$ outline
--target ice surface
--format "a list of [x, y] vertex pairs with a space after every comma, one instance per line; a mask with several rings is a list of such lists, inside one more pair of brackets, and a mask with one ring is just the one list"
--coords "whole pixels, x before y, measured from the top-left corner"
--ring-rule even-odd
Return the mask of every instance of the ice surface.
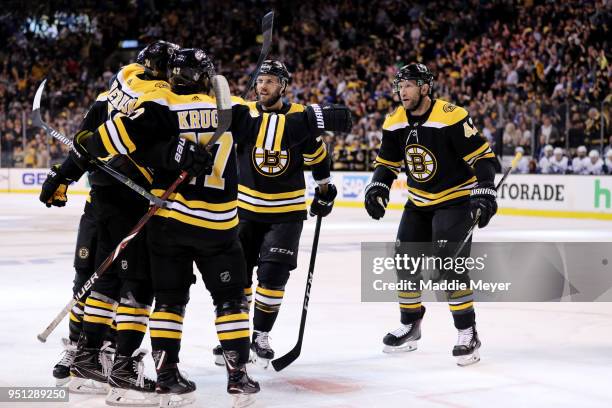
[[[457, 336], [446, 304], [429, 304], [419, 348], [413, 353], [386, 355], [381, 352], [383, 335], [398, 325], [398, 306], [392, 303], [360, 303], [360, 241], [393, 241], [400, 216], [400, 211], [390, 211], [381, 222], [370, 220], [363, 209], [337, 208], [323, 223], [302, 356], [281, 373], [252, 367], [249, 373], [262, 384], [257, 407], [316, 407], [337, 408], [360, 407], [512, 407], [612, 407], [612, 305], [608, 303], [493, 303], [477, 305], [477, 322], [482, 341], [481, 362], [471, 367], [458, 368], [450, 353]], [[45, 344], [38, 343], [36, 336], [69, 300], [73, 277], [72, 260], [78, 220], [85, 197], [71, 195], [67, 207], [46, 209], [34, 195], [0, 194], [0, 267], [1, 285], [0, 386], [49, 386], [55, 384], [50, 372], [60, 356], [60, 338], [67, 335], [67, 321], [63, 322]], [[213, 365], [211, 349], [217, 344], [212, 303], [200, 279], [193, 287], [184, 325], [181, 367], [198, 386], [196, 407], [230, 407], [230, 399], [225, 392], [225, 370]], [[477, 241], [612, 241], [612, 222], [499, 216], [493, 219], [489, 227], [476, 233]], [[271, 336], [278, 357], [292, 348], [296, 340], [314, 223], [309, 219], [302, 236], [298, 269], [292, 273], [280, 315]], [[3, 404], [7, 406], [38, 406], [105, 407], [103, 397], [71, 395], [69, 404]], [[152, 360], [147, 356], [148, 371], [152, 374]]]

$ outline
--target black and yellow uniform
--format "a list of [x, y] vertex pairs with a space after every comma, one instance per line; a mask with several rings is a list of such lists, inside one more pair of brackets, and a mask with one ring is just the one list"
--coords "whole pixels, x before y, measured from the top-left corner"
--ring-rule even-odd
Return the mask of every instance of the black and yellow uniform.
[[[408, 200], [398, 229], [397, 240], [401, 242], [432, 242], [447, 241], [451, 243], [460, 241], [471, 224], [472, 217], [470, 203], [471, 191], [484, 182], [492, 184], [494, 173], [494, 154], [486, 140], [479, 134], [466, 110], [443, 100], [432, 100], [429, 110], [420, 117], [410, 116], [403, 107], [399, 107], [387, 117], [383, 125], [383, 137], [380, 151], [374, 163], [375, 171], [373, 182], [383, 183], [389, 187], [404, 166], [408, 177]], [[471, 291], [448, 293], [448, 301], [457, 329], [464, 329], [473, 325], [475, 317]], [[402, 323], [409, 324], [422, 317], [421, 291], [410, 292], [399, 292]], [[463, 249], [463, 256], [469, 255], [469, 242]], [[442, 251], [442, 246], [434, 246], [434, 251]], [[463, 274], [460, 279], [468, 279], [467, 274]], [[444, 251], [452, 250], [447, 246]]]
[[[135, 237], [109, 268], [94, 284], [84, 306], [83, 331], [87, 339], [87, 347], [100, 348], [106, 330], [117, 327], [117, 352], [122, 355], [131, 355], [140, 345], [146, 331], [153, 296], [146, 244], [146, 238], [143, 234]], [[99, 95], [84, 119], [84, 129], [95, 130], [101, 126], [108, 129], [109, 147], [116, 155], [106, 163], [142, 186], [149, 186], [152, 180], [151, 170], [138, 165], [120, 145], [121, 133], [119, 129], [110, 127], [115, 119], [131, 113], [139, 96], [154, 89], [170, 87], [165, 81], [149, 80], [140, 64], [131, 64], [122, 68], [112, 80], [110, 90]], [[127, 187], [97, 168], [92, 168], [89, 178], [92, 196], [97, 235], [96, 266], [100, 265], [147, 211], [148, 201], [136, 194]]]
[[254, 330], [270, 332], [278, 314], [284, 293], [284, 288], [289, 277], [289, 272], [297, 267], [297, 259], [303, 222], [307, 218], [306, 211], [304, 168], [310, 168], [315, 181], [321, 185], [330, 182], [330, 162], [326, 146], [321, 137], [307, 139], [304, 143], [291, 146], [278, 131], [278, 115], [305, 111], [303, 105], [285, 102], [277, 112], [264, 111], [259, 103], [248, 102], [252, 115], [262, 117], [262, 128], [256, 139], [248, 139], [238, 145], [239, 180], [238, 201], [240, 221], [239, 230], [240, 240], [246, 256], [247, 278], [245, 293], [250, 304], [252, 297], [252, 280], [253, 270], [257, 265], [258, 283], [255, 294]]
[[[248, 360], [249, 334], [248, 314], [228, 306], [226, 314], [220, 313], [228, 303], [238, 304], [244, 300], [245, 269], [243, 253], [237, 238], [238, 214], [238, 177], [235, 145], [262, 138], [269, 132], [269, 123], [274, 123], [275, 134], [280, 145], [289, 149], [310, 137], [307, 114], [302, 112], [285, 115], [263, 115], [253, 117], [242, 99], [233, 97], [233, 115], [231, 129], [220, 137], [210, 150], [215, 160], [210, 172], [180, 185], [168, 199], [169, 206], [158, 211], [147, 225], [156, 305], [151, 317], [150, 327], [153, 349], [166, 351], [166, 363], [172, 364], [178, 362], [184, 312], [189, 298], [189, 288], [193, 281], [193, 261], [197, 266], [217, 308], [216, 325], [219, 339], [224, 350], [238, 350], [242, 364]], [[112, 155], [123, 149], [141, 164], [155, 169], [152, 194], [160, 196], [178, 176], [177, 157], [182, 138], [206, 146], [217, 126], [217, 112], [215, 99], [205, 94], [178, 95], [164, 88], [142, 95], [130, 116], [119, 116], [100, 127], [88, 145], [89, 151], [99, 156]], [[110, 130], [116, 131], [119, 137], [111, 141]]]

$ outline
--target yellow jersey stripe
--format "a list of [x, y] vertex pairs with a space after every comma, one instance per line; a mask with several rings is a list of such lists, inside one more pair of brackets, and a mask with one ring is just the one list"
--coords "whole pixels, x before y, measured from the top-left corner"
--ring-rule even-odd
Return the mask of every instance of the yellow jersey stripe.
[[150, 337], [160, 338], [164, 338], [181, 339], [182, 335], [182, 332], [169, 331], [163, 330], [150, 330]]
[[486, 158], [494, 158], [495, 156], [496, 155], [492, 152], [488, 153], [476, 158], [472, 164], [472, 165], [478, 161], [478, 160]]
[[241, 338], [249, 338], [250, 336], [250, 331], [248, 330], [239, 330], [241, 331], [237, 331], [222, 333], [218, 333], [218, 336], [219, 340], [231, 340]]
[[183, 321], [183, 317], [179, 315], [173, 313], [165, 312], [153, 312], [152, 316], [151, 314], [151, 319], [153, 320], [157, 319], [168, 320], [174, 321], [182, 323]]
[[127, 147], [129, 153], [133, 153], [136, 149], [135, 145], [129, 137], [127, 132], [121, 120], [121, 116], [113, 120], [113, 122], [118, 130], [119, 132], [120, 137], [125, 147]]
[[285, 123], [286, 119], [285, 115], [278, 115], [277, 128], [276, 128], [274, 145], [273, 150], [277, 152], [281, 151], [281, 144], [284, 133]]
[[105, 324], [109, 326], [111, 326], [113, 322], [112, 318], [101, 317], [88, 315], [85, 315], [83, 321], [93, 323]]
[[473, 307], [473, 301], [460, 305], [455, 306], [453, 305], [449, 305], [450, 310], [453, 311], [458, 311], [467, 309]]
[[264, 141], [267, 131], [269, 116], [269, 114], [265, 113], [264, 112], [256, 141], [256, 147], [263, 148]]
[[319, 147], [315, 152], [310, 154], [306, 153], [304, 153], [301, 155], [305, 158], [309, 158], [314, 159], [326, 150], [325, 144], [322, 143]]
[[123, 306], [119, 306], [117, 309], [116, 313], [119, 314], [127, 314], [134, 315], [149, 316], [150, 313], [148, 309], [140, 308], [127, 307]]
[[312, 166], [317, 164], [323, 161], [327, 156], [326, 154], [322, 154], [320, 157], [309, 162], [304, 162], [304, 165], [308, 166]]
[[463, 160], [467, 162], [475, 156], [482, 153], [488, 149], [490, 147], [489, 146], [488, 142], [485, 142], [484, 144], [473, 152], [463, 157]]
[[114, 156], [119, 154], [112, 144], [112, 143], [106, 129], [105, 124], [102, 124], [98, 129], [98, 131], [101, 137], [102, 142], [106, 150], [109, 154]]
[[74, 321], [74, 322], [78, 323], [81, 321], [71, 312], [70, 311], [69, 316], [70, 320]]
[[305, 194], [305, 189], [302, 189], [289, 192], [279, 193], [263, 193], [252, 189], [243, 185], [239, 184], [238, 191], [249, 195], [258, 198], [273, 200], [278, 199], [287, 199], [300, 197]]
[[408, 186], [408, 190], [413, 193], [424, 198], [431, 199], [438, 199], [443, 197], [455, 191], [460, 188], [477, 181], [477, 178], [474, 176], [462, 184], [452, 187], [451, 187], [438, 193], [431, 193]]
[[241, 201], [238, 202], [238, 207], [247, 210], [258, 213], [281, 213], [295, 211], [302, 211], [307, 209], [306, 203], [297, 204], [282, 206], [274, 207], [258, 206], [254, 205]]
[[221, 323], [234, 321], [241, 320], [248, 320], [249, 318], [248, 314], [246, 313], [241, 313], [237, 314], [233, 314], [222, 316], [216, 318], [215, 323]]
[[147, 325], [138, 323], [118, 323], [117, 326], [117, 330], [119, 331], [126, 330], [130, 330], [139, 331], [145, 333], [147, 328]]
[[374, 160], [377, 162], [388, 166], [397, 167], [401, 167], [402, 163], [403, 162], [394, 162], [387, 160], [384, 159], [379, 156]]
[[265, 295], [276, 297], [283, 297], [284, 295], [284, 291], [282, 290], [274, 290], [263, 288], [258, 286], [256, 290], [257, 292], [262, 294]]
[[462, 190], [464, 191], [459, 191], [448, 195], [438, 199], [427, 202], [421, 202], [414, 200], [411, 197], [410, 199], [413, 204], [419, 207], [424, 207], [433, 205], [460, 197], [465, 196], [469, 196], [471, 191], [467, 190]]
[[132, 164], [136, 166], [136, 167], [150, 184], [152, 184], [153, 180], [152, 174], [146, 169], [137, 164], [130, 156], [126, 156], [132, 163]]
[[157, 211], [156, 215], [162, 217], [175, 219], [184, 223], [199, 227], [216, 230], [227, 230], [236, 227], [238, 224], [238, 216], [236, 216], [231, 219], [227, 221], [219, 222], [208, 221], [203, 219], [187, 215], [174, 211], [165, 209], [161, 209]]
[[383, 164], [375, 161], [373, 167], [376, 168], [380, 166], [382, 166], [384, 167], [395, 174], [396, 175], [398, 175], [400, 171], [398, 168]]
[[[183, 196], [179, 193], [174, 193], [169, 196], [169, 201], [175, 201], [180, 203], [192, 209], [199, 209], [215, 211], [227, 211], [235, 209], [237, 205], [237, 200], [232, 201], [224, 203], [210, 203], [198, 200], [188, 200]], [[153, 189], [151, 192], [154, 196], [161, 197], [165, 191], [161, 189]]]

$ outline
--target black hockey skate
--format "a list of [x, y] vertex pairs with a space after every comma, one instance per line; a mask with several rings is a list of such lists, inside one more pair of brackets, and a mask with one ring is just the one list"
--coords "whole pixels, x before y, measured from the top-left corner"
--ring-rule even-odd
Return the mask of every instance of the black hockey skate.
[[457, 343], [454, 347], [452, 352], [453, 356], [457, 357], [457, 365], [462, 366], [466, 366], [474, 364], [480, 361], [479, 351], [478, 350], [481, 345], [476, 328], [475, 323], [474, 325], [466, 329], [459, 330]]
[[383, 352], [388, 353], [409, 352], [417, 349], [417, 341], [421, 339], [421, 324], [425, 311], [425, 307], [422, 307], [421, 316], [419, 319], [410, 324], [403, 324], [398, 328], [384, 336], [383, 340], [384, 346]]
[[233, 398], [233, 408], [242, 408], [251, 406], [255, 403], [255, 399], [253, 395], [260, 391], [260, 387], [258, 382], [253, 380], [248, 376], [245, 364], [238, 364], [238, 352], [234, 351], [224, 351], [224, 356], [228, 377], [227, 391]]
[[155, 407], [159, 406], [159, 395], [155, 393], [156, 382], [144, 376], [144, 364], [143, 359], [146, 355], [147, 351], [143, 349], [137, 349], [130, 357], [126, 356], [116, 355], [112, 370], [109, 376], [108, 381], [111, 389], [106, 398], [107, 405], [116, 406]]
[[261, 367], [266, 368], [268, 367], [269, 363], [274, 357], [275, 354], [271, 347], [269, 343], [269, 332], [264, 332], [254, 331], [252, 341], [250, 346], [251, 350], [251, 362]]
[[214, 364], [217, 366], [223, 366], [225, 365], [225, 361], [223, 355], [223, 350], [221, 346], [222, 345], [217, 345], [212, 351], [214, 359]]
[[70, 380], [70, 367], [72, 366], [77, 350], [77, 344], [68, 340], [70, 339], [62, 338], [62, 343], [64, 347], [60, 361], [54, 366], [53, 371], [53, 377], [56, 378], [56, 386], [62, 386], [67, 384]]
[[86, 394], [106, 394], [109, 390], [109, 386], [107, 382], [109, 373], [112, 366], [112, 355], [115, 351], [110, 348], [110, 344], [105, 344], [102, 349], [92, 348], [84, 348], [86, 342], [83, 336], [79, 342], [74, 360], [70, 370], [71, 376], [73, 377], [69, 384], [69, 388], [70, 392]]
[[156, 365], [157, 375], [157, 379], [155, 391], [160, 397], [159, 407], [178, 407], [188, 405], [195, 402], [195, 394], [196, 386], [194, 382], [187, 379], [183, 375], [178, 369], [177, 364], [165, 364], [165, 351], [161, 350], [157, 350], [152, 353]]

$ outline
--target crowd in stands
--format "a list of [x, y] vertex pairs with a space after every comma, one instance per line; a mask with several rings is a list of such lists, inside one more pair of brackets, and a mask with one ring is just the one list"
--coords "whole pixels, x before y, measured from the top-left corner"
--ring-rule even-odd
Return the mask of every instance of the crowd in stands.
[[[134, 57], [136, 49], [128, 53], [118, 45], [122, 40], [137, 39], [141, 45], [158, 38], [207, 49], [220, 72], [227, 76], [237, 94], [241, 94], [258, 57], [261, 39], [259, 19], [268, 9], [275, 9], [274, 46], [270, 56], [284, 61], [293, 74], [286, 98], [297, 103], [327, 102], [348, 104], [355, 116], [352, 133], [326, 137], [334, 158], [335, 170], [369, 170], [380, 143], [384, 118], [398, 103], [391, 90], [391, 82], [398, 67], [413, 61], [425, 62], [436, 75], [434, 95], [465, 107], [498, 155], [512, 156], [517, 148], [526, 154], [520, 171], [532, 173], [585, 172], [574, 157], [594, 160], [589, 172], [608, 171], [612, 138], [610, 119], [612, 67], [610, 63], [610, 2], [603, 0], [578, 1], [440, 0], [409, 2], [400, 0], [358, 1], [268, 1], [208, 0], [103, 2], [63, 0], [54, 10], [48, 1], [32, 11], [17, 5], [0, 13], [0, 108], [1, 166], [46, 167], [61, 160], [67, 150], [38, 129], [31, 128], [29, 113], [35, 89], [44, 77], [49, 78], [44, 103], [46, 121], [66, 135], [73, 136], [89, 104], [105, 89], [114, 71]], [[560, 156], [567, 166], [553, 163]]]

